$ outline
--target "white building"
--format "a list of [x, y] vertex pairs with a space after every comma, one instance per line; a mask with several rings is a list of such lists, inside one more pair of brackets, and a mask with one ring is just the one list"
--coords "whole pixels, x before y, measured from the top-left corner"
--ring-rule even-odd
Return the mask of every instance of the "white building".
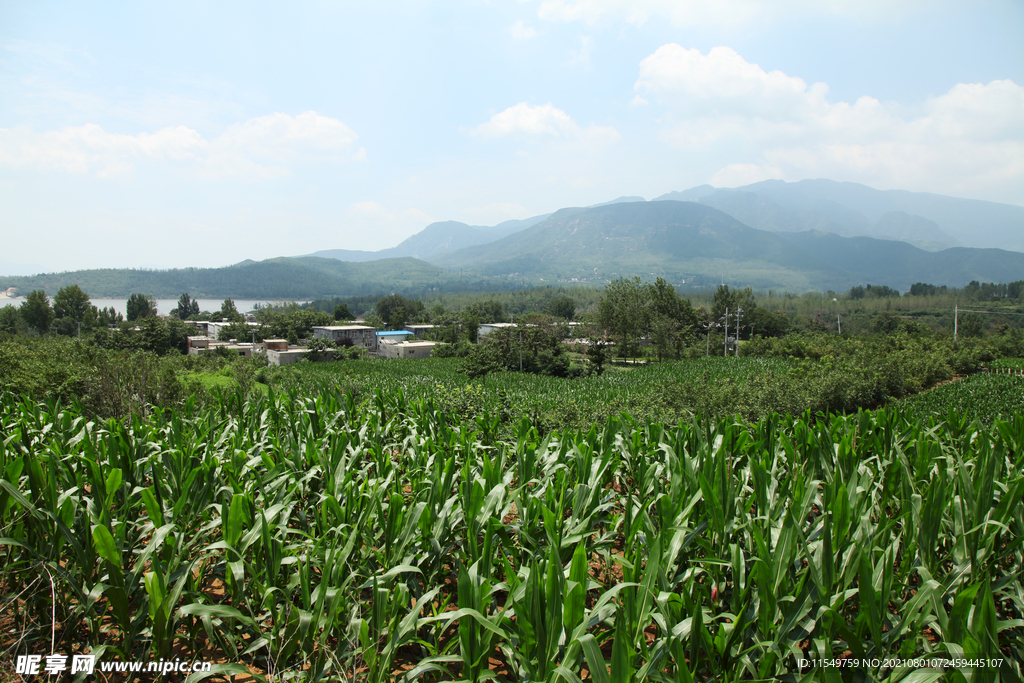
[[383, 340], [379, 343], [378, 352], [378, 356], [382, 358], [394, 358], [398, 359], [407, 358], [429, 358], [437, 342], [421, 340], [397, 341]]

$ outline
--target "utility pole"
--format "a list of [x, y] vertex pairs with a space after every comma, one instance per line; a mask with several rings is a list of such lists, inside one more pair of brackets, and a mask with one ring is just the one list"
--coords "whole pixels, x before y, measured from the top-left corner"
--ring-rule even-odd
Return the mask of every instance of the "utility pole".
[[958, 340], [957, 339], [958, 327], [958, 305], [955, 305], [954, 329], [954, 341]]
[[725, 330], [724, 343], [724, 351], [723, 355], [727, 357], [728, 353], [728, 328], [729, 314], [729, 310], [730, 309], [726, 308], [724, 319]]
[[742, 308], [738, 308], [736, 314], [737, 321], [736, 322], [736, 332], [735, 357], [739, 358], [738, 357], [739, 339], [739, 331], [741, 327], [740, 321], [741, 319]]
[[710, 321], [703, 324], [706, 331], [706, 357], [709, 357], [710, 353], [710, 330], [714, 327], [718, 327], [720, 324]]
[[837, 313], [837, 319], [838, 333], [841, 337], [841, 319], [839, 315]]

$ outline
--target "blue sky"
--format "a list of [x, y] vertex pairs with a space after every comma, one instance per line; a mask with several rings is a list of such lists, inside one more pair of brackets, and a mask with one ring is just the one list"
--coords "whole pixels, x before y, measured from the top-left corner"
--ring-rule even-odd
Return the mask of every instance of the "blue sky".
[[331, 248], [376, 249], [392, 246], [437, 219], [485, 225], [628, 195], [655, 196], [705, 183], [728, 187], [764, 179], [828, 178], [1024, 205], [1024, 4], [1017, 0], [937, 1], [815, 0], [765, 3], [746, 0], [600, 0], [328, 2], [75, 3], [36, 1], [0, 3], [0, 270], [212, 266]]

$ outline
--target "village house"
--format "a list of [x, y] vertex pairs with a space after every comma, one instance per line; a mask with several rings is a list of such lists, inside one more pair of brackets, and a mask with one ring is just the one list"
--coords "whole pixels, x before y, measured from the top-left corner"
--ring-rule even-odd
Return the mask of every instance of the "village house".
[[322, 338], [330, 341], [337, 345], [358, 346], [365, 348], [372, 352], [376, 352], [377, 342], [376, 328], [370, 326], [356, 325], [344, 325], [342, 326], [316, 326], [312, 327], [314, 338]]

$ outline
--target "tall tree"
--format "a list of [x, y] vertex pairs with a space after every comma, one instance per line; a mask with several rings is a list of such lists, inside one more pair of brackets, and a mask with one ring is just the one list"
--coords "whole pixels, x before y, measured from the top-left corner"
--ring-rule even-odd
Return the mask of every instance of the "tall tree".
[[666, 356], [679, 357], [682, 350], [684, 339], [692, 333], [697, 324], [697, 315], [689, 300], [678, 296], [673, 286], [660, 277], [654, 283], [647, 285], [651, 309], [650, 320], [650, 334], [660, 360]]
[[146, 295], [138, 293], [132, 293], [127, 301], [126, 308], [127, 315], [126, 317], [129, 322], [133, 322], [148, 317], [156, 317], [157, 313], [157, 309], [155, 299], [150, 295]]
[[[749, 334], [749, 320], [757, 306], [752, 290], [748, 287], [741, 289], [731, 289], [726, 285], [720, 285], [714, 295], [711, 315], [713, 320], [718, 321], [728, 309], [729, 315], [729, 329], [737, 331], [737, 337], [740, 333]], [[736, 316], [738, 308], [742, 310], [739, 330], [736, 329]]]
[[467, 340], [471, 343], [478, 343], [479, 337], [480, 319], [474, 314], [470, 314], [465, 321], [465, 329]]
[[113, 307], [105, 307], [98, 310], [97, 317], [97, 323], [99, 326], [106, 327], [117, 324], [124, 321], [124, 317], [121, 313], [116, 311]]
[[55, 319], [69, 319], [77, 323], [83, 323], [92, 311], [89, 296], [75, 283], [74, 285], [62, 287], [55, 296], [53, 300], [53, 310]]
[[502, 303], [495, 300], [487, 300], [489, 301], [476, 302], [467, 307], [465, 311], [465, 315], [475, 315], [483, 322], [487, 323], [502, 322], [506, 321], [507, 317]]
[[354, 319], [355, 317], [351, 312], [347, 304], [348, 303], [339, 303], [335, 306], [334, 313], [334, 321], [349, 321]]
[[0, 309], [0, 331], [10, 334], [15, 334], [18, 330], [19, 322], [21, 322], [21, 317], [19, 314], [18, 309], [9, 304]]
[[426, 318], [426, 309], [421, 301], [404, 297], [398, 294], [392, 294], [379, 298], [375, 305], [376, 313], [390, 329], [401, 329], [408, 322], [416, 322]]
[[41, 290], [33, 290], [26, 298], [20, 309], [22, 317], [29, 326], [42, 334], [48, 331], [54, 318], [54, 314], [45, 291]]
[[223, 301], [220, 311], [223, 320], [230, 322], [241, 322], [245, 320], [244, 316], [238, 311], [234, 301], [230, 298], [228, 298]]
[[631, 279], [620, 278], [609, 283], [605, 288], [599, 307], [598, 315], [600, 324], [620, 340], [620, 355], [624, 358], [628, 355], [635, 355], [638, 345], [639, 338], [648, 328], [650, 312], [648, 305], [649, 291], [641, 282], [639, 276]]
[[189, 293], [183, 293], [180, 297], [176, 308], [171, 312], [172, 316], [176, 317], [180, 320], [186, 320], [192, 316], [198, 315], [200, 311], [198, 301], [191, 298]]
[[565, 296], [552, 298], [544, 308], [544, 313], [559, 318], [569, 321], [573, 319], [576, 309], [576, 303], [571, 297]]

